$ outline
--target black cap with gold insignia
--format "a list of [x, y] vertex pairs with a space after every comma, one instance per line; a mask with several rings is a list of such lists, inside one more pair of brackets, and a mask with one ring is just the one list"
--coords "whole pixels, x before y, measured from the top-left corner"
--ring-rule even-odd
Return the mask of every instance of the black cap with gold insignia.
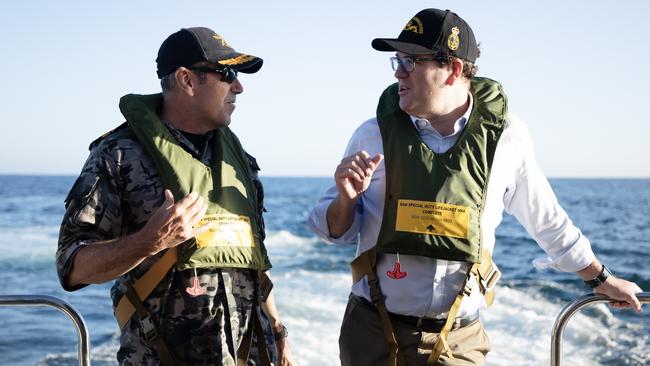
[[416, 14], [406, 25], [397, 38], [377, 38], [372, 41], [372, 48], [381, 51], [398, 51], [413, 55], [422, 54], [428, 54], [442, 51], [447, 52], [454, 56], [473, 63], [478, 59], [479, 51], [472, 29], [465, 21], [456, 14], [448, 10], [432, 9], [424, 9]]
[[184, 28], [170, 35], [162, 44], [158, 52], [157, 63], [157, 72], [159, 79], [182, 66], [187, 67], [205, 61], [231, 68], [244, 73], [256, 73], [262, 66], [263, 60], [258, 57], [237, 52], [219, 35], [209, 28], [201, 27]]

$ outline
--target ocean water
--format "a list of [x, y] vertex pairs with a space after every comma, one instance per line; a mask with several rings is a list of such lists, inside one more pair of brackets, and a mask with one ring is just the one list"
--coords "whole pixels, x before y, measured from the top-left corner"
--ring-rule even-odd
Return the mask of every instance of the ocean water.
[[[349, 290], [348, 263], [354, 256], [354, 247], [327, 245], [315, 237], [306, 226], [307, 212], [330, 183], [327, 178], [263, 178], [267, 196], [267, 246], [274, 266], [273, 271], [278, 307], [290, 333], [289, 339], [295, 357], [302, 366], [338, 365], [338, 332]], [[91, 286], [73, 293], [64, 292], [59, 286], [54, 266], [58, 229], [63, 212], [63, 201], [75, 177], [25, 176], [0, 176], [0, 295], [43, 294], [59, 297], [69, 302], [82, 314], [89, 327], [93, 365], [114, 365], [118, 339], [118, 330], [112, 315], [108, 284]], [[488, 357], [488, 365], [549, 365], [552, 326], [563, 305], [589, 291], [574, 274], [534, 270], [530, 261], [544, 254], [514, 219], [507, 215], [498, 230], [495, 257], [503, 272], [494, 306], [482, 312], [481, 316], [487, 327], [493, 348]], [[560, 201], [573, 220], [591, 240], [597, 254], [617, 275], [636, 281], [645, 291], [650, 291], [650, 180], [563, 180], [551, 180]], [[603, 304], [590, 307], [573, 318], [566, 329], [563, 343], [564, 365], [650, 365], [650, 307], [646, 306], [642, 314], [612, 309]], [[77, 365], [77, 337], [71, 322], [63, 314], [48, 308], [0, 307], [0, 365]]]

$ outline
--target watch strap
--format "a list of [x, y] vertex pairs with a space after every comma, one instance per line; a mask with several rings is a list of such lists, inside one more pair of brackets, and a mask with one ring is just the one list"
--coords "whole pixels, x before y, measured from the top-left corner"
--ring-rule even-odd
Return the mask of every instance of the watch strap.
[[281, 324], [281, 330], [277, 332], [274, 332], [274, 337], [276, 341], [288, 337], [288, 331], [284, 324]]
[[584, 281], [589, 287], [593, 289], [599, 286], [605, 282], [612, 274], [610, 270], [604, 265], [602, 265], [602, 267], [601, 271], [597, 277], [591, 280], [585, 281]]

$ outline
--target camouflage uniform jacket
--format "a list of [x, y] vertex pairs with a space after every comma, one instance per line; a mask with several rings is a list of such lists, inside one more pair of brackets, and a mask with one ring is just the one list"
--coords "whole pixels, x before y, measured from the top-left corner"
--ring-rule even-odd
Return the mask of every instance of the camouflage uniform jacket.
[[[97, 242], [131, 234], [142, 228], [154, 212], [164, 201], [164, 187], [155, 165], [143, 149], [129, 128], [118, 129], [92, 144], [90, 155], [65, 201], [66, 210], [60, 232], [56, 261], [59, 279], [65, 290], [74, 291], [86, 285], [71, 287], [67, 284], [75, 255], [79, 249]], [[158, 329], [179, 362], [186, 365], [235, 365], [233, 354], [247, 328], [249, 318], [256, 302], [256, 281], [254, 272], [243, 269], [197, 269], [200, 284], [207, 289], [207, 294], [195, 297], [189, 296], [184, 289], [192, 285], [193, 271], [171, 270], [147, 299], [143, 302], [155, 319]], [[122, 330], [117, 358], [121, 365], [160, 365], [157, 352], [144, 337], [136, 314]], [[128, 273], [116, 279], [110, 291], [114, 308], [134, 279], [141, 277], [164, 251], [155, 256], [147, 259]], [[212, 156], [209, 139], [202, 151], [198, 151], [184, 135], [167, 124], [168, 128], [183, 147], [205, 164], [209, 164]], [[258, 168], [254, 158], [249, 157], [259, 195], [263, 195], [261, 183], [257, 176]], [[260, 198], [259, 215], [264, 210]]]

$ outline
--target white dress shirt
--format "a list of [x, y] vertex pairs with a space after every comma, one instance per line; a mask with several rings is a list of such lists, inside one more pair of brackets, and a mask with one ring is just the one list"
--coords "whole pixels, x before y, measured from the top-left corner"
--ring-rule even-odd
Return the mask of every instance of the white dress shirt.
[[[484, 211], [481, 220], [483, 247], [493, 252], [496, 227], [501, 223], [503, 210], [513, 214], [546, 253], [548, 257], [535, 260], [535, 266], [543, 268], [549, 267], [568, 272], [576, 272], [588, 266], [595, 258], [588, 240], [572, 222], [559, 204], [548, 182], [535, 160], [530, 136], [524, 123], [511, 113], [507, 118], [505, 128], [497, 146], [488, 185]], [[386, 274], [393, 269], [397, 258], [395, 254], [378, 255], [376, 272], [388, 311], [395, 313], [420, 317], [444, 318], [455, 298], [466, 275], [469, 263], [406, 255], [399, 256], [402, 271], [407, 273], [406, 277], [395, 280]], [[356, 256], [376, 245], [382, 221], [385, 196], [385, 168], [383, 160], [374, 173], [369, 188], [358, 200], [352, 224], [348, 231], [338, 238], [331, 238], [326, 217], [328, 207], [337, 194], [336, 186], [331, 186], [309, 214], [309, 227], [328, 243], [358, 243]], [[446, 136], [440, 135], [427, 120], [411, 117], [417, 130], [428, 147], [436, 153], [444, 153], [455, 144], [468, 121], [471, 102], [468, 111], [455, 124], [454, 132]], [[383, 145], [376, 117], [363, 123], [353, 134], [343, 157], [365, 150], [372, 156], [383, 152]], [[472, 314], [485, 304], [475, 281], [471, 281], [472, 294], [463, 300], [458, 316]], [[351, 286], [353, 294], [370, 299], [366, 277]], [[516, 252], [505, 258], [493, 258], [497, 264], [501, 261], [517, 261]]]

